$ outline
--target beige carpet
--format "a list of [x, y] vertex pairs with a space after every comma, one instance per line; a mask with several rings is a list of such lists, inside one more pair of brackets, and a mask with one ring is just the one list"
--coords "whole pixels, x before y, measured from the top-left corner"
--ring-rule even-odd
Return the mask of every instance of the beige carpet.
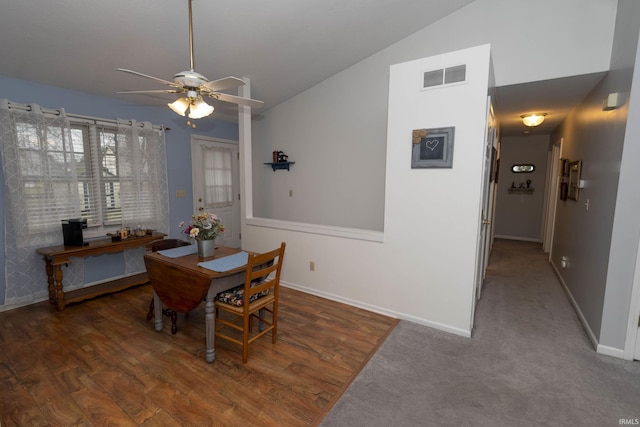
[[624, 420], [637, 421], [640, 417], [640, 362], [629, 362], [595, 353], [568, 299], [541, 250], [541, 245], [533, 243], [497, 240], [491, 258], [482, 298], [478, 305], [474, 332], [471, 340], [405, 321], [400, 322], [320, 425], [326, 427], [335, 426], [619, 426]]

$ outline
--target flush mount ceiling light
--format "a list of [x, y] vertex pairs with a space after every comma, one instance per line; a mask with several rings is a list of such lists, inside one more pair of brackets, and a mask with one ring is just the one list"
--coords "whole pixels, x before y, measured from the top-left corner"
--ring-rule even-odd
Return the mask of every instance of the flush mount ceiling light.
[[546, 114], [548, 113], [534, 113], [530, 114], [522, 115], [521, 117], [524, 125], [530, 127], [534, 127], [538, 126], [544, 122]]

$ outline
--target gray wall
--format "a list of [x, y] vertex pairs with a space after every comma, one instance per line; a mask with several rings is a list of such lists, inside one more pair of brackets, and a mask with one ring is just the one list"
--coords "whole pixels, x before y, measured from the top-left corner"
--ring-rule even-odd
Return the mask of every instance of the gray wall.
[[[609, 66], [616, 6], [616, 0], [539, 0], [533, 9], [523, 1], [503, 0], [478, 0], [266, 112], [264, 118], [253, 121], [253, 203], [255, 216], [280, 220], [382, 231], [384, 221], [386, 136], [389, 65], [490, 43], [497, 86], [606, 71]], [[290, 172], [274, 172], [262, 163], [270, 161], [272, 150], [284, 150], [295, 163]], [[535, 39], [538, 43], [530, 43], [523, 49], [523, 40]]]
[[[629, 102], [616, 111], [602, 111], [602, 101], [610, 92], [624, 92], [629, 97], [637, 52], [640, 21], [640, 1], [624, 0], [619, 3], [610, 72], [571, 114], [553, 139], [564, 138], [562, 157], [582, 161], [582, 177], [585, 181], [585, 188], [581, 190], [578, 201], [567, 200], [558, 204], [552, 255], [552, 260], [569, 290], [587, 324], [592, 339], [611, 348], [624, 349], [626, 329], [640, 227], [640, 220], [637, 213], [640, 208], [637, 186], [640, 181], [637, 164], [638, 129], [631, 119]], [[566, 269], [560, 268], [562, 255], [570, 258]], [[635, 87], [635, 93], [631, 93], [632, 102], [640, 89]], [[625, 135], [628, 124], [632, 131]], [[622, 191], [618, 194], [619, 179]], [[589, 209], [584, 205], [589, 200]], [[605, 311], [605, 294], [607, 302]]]
[[[519, 137], [506, 137], [501, 139], [500, 152], [500, 165], [499, 180], [497, 186], [495, 220], [495, 238], [509, 238], [518, 240], [541, 241], [542, 218], [545, 193], [549, 139], [549, 135], [531, 135]], [[509, 193], [508, 189], [513, 183], [517, 186], [531, 179], [531, 188], [535, 189], [532, 194]], [[514, 164], [533, 164], [535, 168], [533, 173], [513, 173], [511, 169]]]

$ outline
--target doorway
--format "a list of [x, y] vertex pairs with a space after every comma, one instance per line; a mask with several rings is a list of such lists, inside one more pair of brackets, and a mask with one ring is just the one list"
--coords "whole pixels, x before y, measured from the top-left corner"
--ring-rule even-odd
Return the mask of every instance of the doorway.
[[194, 212], [207, 212], [216, 214], [221, 220], [225, 230], [216, 240], [217, 244], [235, 248], [240, 248], [240, 201], [238, 141], [226, 140], [201, 136], [191, 135], [192, 172]]

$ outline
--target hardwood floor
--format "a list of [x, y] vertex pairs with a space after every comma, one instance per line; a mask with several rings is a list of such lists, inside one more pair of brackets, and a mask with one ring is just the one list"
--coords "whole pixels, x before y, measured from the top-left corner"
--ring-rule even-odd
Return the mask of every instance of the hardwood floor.
[[47, 302], [0, 313], [0, 426], [106, 426], [183, 426], [305, 426], [318, 424], [395, 326], [398, 320], [286, 288], [281, 288], [278, 339], [273, 346], [269, 335], [259, 339], [250, 347], [248, 364], [242, 365], [240, 347], [222, 340], [217, 341], [216, 362], [207, 365], [205, 358], [204, 305], [186, 315], [178, 315], [178, 333], [171, 336], [169, 319], [165, 318], [163, 332], [156, 332], [152, 321], [145, 321], [152, 288], [147, 285], [67, 306], [64, 311], [58, 312]]

